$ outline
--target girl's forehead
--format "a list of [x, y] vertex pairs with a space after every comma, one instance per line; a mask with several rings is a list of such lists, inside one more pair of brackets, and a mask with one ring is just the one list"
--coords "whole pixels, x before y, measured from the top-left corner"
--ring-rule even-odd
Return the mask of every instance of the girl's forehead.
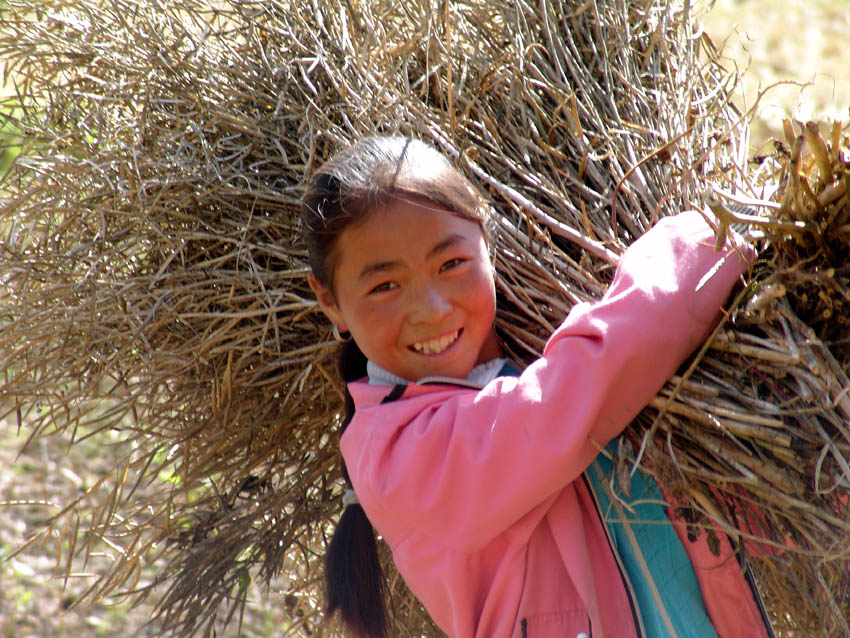
[[460, 233], [471, 239], [483, 238], [483, 233], [477, 221], [463, 217], [452, 211], [435, 203], [416, 199], [397, 199], [373, 209], [360, 220], [347, 227], [340, 235], [339, 245], [372, 243], [389, 247], [394, 246], [415, 249], [423, 247], [427, 240], [448, 233]]
[[465, 218], [434, 203], [410, 200], [397, 200], [371, 210], [362, 220], [349, 226], [340, 233], [335, 248], [335, 259], [338, 272], [340, 268], [347, 269], [381, 258], [390, 258], [403, 262], [422, 259], [431, 256], [452, 245], [466, 245], [471, 248], [484, 241], [484, 235], [477, 221]]

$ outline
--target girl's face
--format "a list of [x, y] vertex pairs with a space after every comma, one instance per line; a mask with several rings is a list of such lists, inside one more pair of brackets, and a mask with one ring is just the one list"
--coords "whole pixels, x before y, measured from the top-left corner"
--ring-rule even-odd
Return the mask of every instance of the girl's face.
[[433, 375], [465, 378], [474, 365], [502, 355], [493, 329], [496, 303], [493, 273], [484, 237], [477, 223], [457, 216], [435, 205], [419, 201], [397, 200], [372, 212], [362, 221], [345, 229], [338, 238], [335, 249], [337, 258], [332, 292], [310, 275], [310, 283], [324, 312], [340, 331], [349, 331], [366, 357], [383, 368], [410, 381]]

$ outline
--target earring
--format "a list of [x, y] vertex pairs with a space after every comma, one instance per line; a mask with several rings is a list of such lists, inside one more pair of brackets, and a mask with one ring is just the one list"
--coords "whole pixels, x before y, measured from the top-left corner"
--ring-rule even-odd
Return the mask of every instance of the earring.
[[351, 340], [351, 336], [350, 332], [346, 331], [340, 333], [337, 325], [334, 325], [333, 330], [333, 335], [335, 340], [339, 342], [343, 343], [347, 342]]

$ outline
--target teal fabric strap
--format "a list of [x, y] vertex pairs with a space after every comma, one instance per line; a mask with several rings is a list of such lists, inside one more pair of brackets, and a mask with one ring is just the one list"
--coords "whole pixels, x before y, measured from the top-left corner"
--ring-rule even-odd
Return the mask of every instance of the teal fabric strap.
[[[653, 479], [640, 470], [634, 473], [630, 486], [630, 496], [626, 497], [620, 490], [615, 479], [614, 464], [604, 453], [600, 453], [585, 474], [593, 490], [616, 551], [621, 559], [637, 599], [646, 635], [650, 638], [713, 638], [717, 635], [708, 615], [694, 570], [687, 554], [667, 515], [663, 497]], [[609, 451], [616, 449], [614, 440], [608, 447]]]

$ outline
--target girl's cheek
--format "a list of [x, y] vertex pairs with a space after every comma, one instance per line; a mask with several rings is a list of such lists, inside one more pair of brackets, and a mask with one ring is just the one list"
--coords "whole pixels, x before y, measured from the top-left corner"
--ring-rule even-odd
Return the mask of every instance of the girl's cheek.
[[482, 269], [476, 273], [476, 280], [474, 285], [476, 296], [485, 296], [490, 297], [494, 295], [495, 283], [488, 263], [486, 270]]
[[403, 298], [402, 294], [398, 294], [392, 299], [384, 299], [379, 302], [370, 304], [364, 313], [364, 319], [372, 325], [379, 321], [378, 326], [373, 326], [376, 328], [389, 322], [394, 318], [399, 317], [403, 312]]

